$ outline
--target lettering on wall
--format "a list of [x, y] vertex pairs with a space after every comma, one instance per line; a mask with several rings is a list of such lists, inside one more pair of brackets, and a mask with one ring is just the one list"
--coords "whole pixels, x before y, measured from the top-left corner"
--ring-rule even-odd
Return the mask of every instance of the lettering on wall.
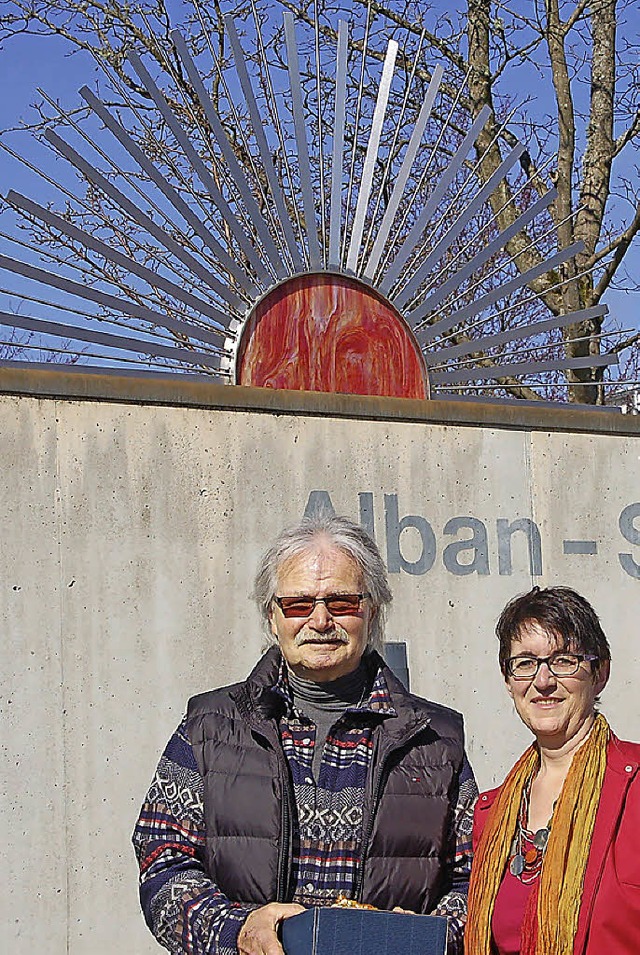
[[[421, 576], [430, 573], [441, 553], [442, 564], [448, 572], [458, 576], [474, 574], [486, 576], [496, 572], [502, 576], [511, 576], [515, 570], [527, 570], [531, 576], [541, 576], [543, 572], [543, 553], [541, 533], [536, 523], [528, 517], [498, 518], [494, 523], [469, 515], [455, 516], [448, 519], [441, 528], [435, 528], [423, 514], [401, 514], [397, 493], [383, 494], [386, 559], [389, 572]], [[618, 557], [622, 569], [631, 577], [640, 579], [640, 502], [625, 507], [619, 515], [618, 528], [625, 542], [639, 549], [635, 553], [619, 552]], [[370, 491], [358, 494], [360, 524], [375, 537], [374, 495]], [[325, 490], [311, 490], [303, 516], [325, 511], [336, 514], [329, 492]], [[566, 539], [562, 542], [564, 555], [598, 556], [598, 542], [594, 540]], [[495, 557], [491, 557], [490, 542], [495, 543]]]
[[[640, 503], [633, 503], [624, 508], [619, 517], [619, 530], [625, 540], [634, 545], [640, 547], [640, 527], [636, 525], [636, 521], [640, 524]], [[640, 580], [640, 565], [630, 553], [619, 553], [618, 557], [623, 570], [632, 577]]]

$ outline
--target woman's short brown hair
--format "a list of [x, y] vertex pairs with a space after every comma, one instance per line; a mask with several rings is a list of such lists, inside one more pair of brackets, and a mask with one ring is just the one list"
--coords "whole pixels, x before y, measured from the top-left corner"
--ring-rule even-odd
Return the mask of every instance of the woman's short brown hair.
[[596, 612], [587, 600], [571, 588], [565, 587], [540, 588], [535, 586], [530, 592], [514, 597], [503, 609], [496, 626], [496, 632], [499, 642], [499, 661], [502, 672], [506, 677], [506, 663], [511, 655], [512, 643], [519, 638], [531, 623], [537, 624], [553, 638], [557, 640], [560, 649], [567, 649], [595, 655], [597, 659], [592, 662], [592, 670], [597, 670], [602, 663], [610, 660], [610, 648]]

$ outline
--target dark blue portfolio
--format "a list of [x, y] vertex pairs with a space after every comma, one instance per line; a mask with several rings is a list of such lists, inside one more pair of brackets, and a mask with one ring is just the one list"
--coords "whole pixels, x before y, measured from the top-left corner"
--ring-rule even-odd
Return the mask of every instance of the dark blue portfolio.
[[345, 908], [321, 908], [309, 910], [282, 923], [282, 939], [285, 955], [445, 955], [446, 945], [447, 919], [442, 917]]

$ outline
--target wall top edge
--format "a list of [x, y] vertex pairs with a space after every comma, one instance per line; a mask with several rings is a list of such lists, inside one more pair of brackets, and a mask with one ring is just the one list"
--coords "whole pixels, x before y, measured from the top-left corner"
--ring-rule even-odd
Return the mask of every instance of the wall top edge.
[[174, 375], [135, 377], [65, 370], [0, 367], [0, 395], [14, 395], [35, 398], [177, 406], [282, 415], [299, 415], [410, 422], [548, 431], [587, 432], [621, 435], [640, 435], [640, 415], [622, 414], [618, 411], [561, 405], [536, 407], [533, 403], [500, 404], [488, 401], [435, 400], [425, 401], [411, 399], [293, 391], [214, 384], [205, 381], [185, 380]]

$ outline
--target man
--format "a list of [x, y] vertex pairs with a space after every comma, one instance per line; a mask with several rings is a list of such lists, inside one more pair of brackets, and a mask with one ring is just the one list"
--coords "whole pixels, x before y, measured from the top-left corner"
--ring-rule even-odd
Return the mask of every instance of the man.
[[464, 752], [462, 718], [455, 712], [409, 694], [378, 656], [386, 610], [392, 599], [385, 568], [375, 543], [363, 529], [345, 518], [320, 515], [282, 533], [263, 558], [256, 577], [254, 595], [273, 644], [244, 682], [192, 698], [184, 719], [167, 746], [141, 812], [133, 839], [140, 866], [141, 904], [148, 924], [158, 941], [172, 952], [193, 955], [283, 955], [277, 933], [280, 923], [306, 907], [332, 904], [340, 895], [387, 910], [395, 907], [450, 916], [449, 950], [460, 952], [469, 872], [471, 815], [477, 789]]

